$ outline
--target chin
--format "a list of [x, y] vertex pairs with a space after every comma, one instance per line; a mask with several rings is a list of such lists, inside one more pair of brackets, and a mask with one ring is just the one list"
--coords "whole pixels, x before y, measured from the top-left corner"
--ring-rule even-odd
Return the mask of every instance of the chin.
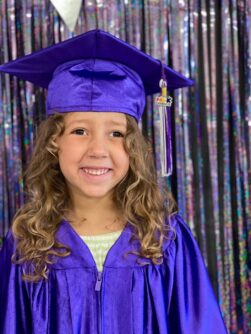
[[87, 191], [83, 192], [82, 191], [83, 197], [90, 199], [101, 199], [109, 196], [110, 198], [111, 192], [111, 191], [106, 192], [102, 191], [98, 192], [100, 191], [94, 191], [86, 192]]

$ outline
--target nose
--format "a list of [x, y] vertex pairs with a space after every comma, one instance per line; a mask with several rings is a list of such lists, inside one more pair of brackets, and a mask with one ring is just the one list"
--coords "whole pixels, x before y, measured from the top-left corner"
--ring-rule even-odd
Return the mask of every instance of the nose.
[[107, 143], [106, 142], [104, 138], [99, 134], [97, 134], [90, 139], [88, 147], [88, 156], [94, 158], [101, 158], [108, 157]]

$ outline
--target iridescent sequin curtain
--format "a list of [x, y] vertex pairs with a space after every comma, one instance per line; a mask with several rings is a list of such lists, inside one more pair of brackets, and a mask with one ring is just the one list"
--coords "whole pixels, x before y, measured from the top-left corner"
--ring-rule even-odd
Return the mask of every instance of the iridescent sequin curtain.
[[[80, 13], [74, 33], [70, 33], [53, 6], [49, 0], [0, 0], [0, 62], [2, 63], [94, 28], [104, 29], [133, 44], [149, 54], [162, 60], [179, 72], [195, 80], [195, 87], [176, 91], [172, 117], [175, 138], [173, 145], [175, 168], [174, 175], [168, 180], [159, 178], [160, 187], [167, 183], [171, 186], [179, 205], [179, 209], [196, 236], [203, 254], [227, 325], [230, 333], [248, 333], [251, 327], [250, 266], [250, 235], [251, 231], [250, 180], [251, 97], [250, 93], [251, 75], [251, 7], [248, 1], [225, 0], [221, 1], [203, 0], [176, 1], [172, 0], [155, 1], [151, 0], [83, 1]], [[0, 81], [0, 237], [5, 235], [15, 212], [25, 202], [25, 186], [23, 182], [23, 173], [32, 151], [33, 135], [37, 125], [44, 117], [44, 92], [30, 84], [1, 74]], [[152, 140], [157, 168], [159, 164], [158, 114], [154, 109], [152, 99], [148, 98], [148, 111], [142, 121], [143, 132]]]

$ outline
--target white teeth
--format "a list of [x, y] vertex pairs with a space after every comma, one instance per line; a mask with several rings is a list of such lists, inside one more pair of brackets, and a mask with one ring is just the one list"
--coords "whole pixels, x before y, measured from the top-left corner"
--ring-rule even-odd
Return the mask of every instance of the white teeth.
[[95, 175], [101, 175], [106, 173], [110, 170], [108, 169], [98, 169], [100, 170], [94, 169], [96, 170], [92, 169], [89, 169], [83, 168], [84, 172], [88, 174]]

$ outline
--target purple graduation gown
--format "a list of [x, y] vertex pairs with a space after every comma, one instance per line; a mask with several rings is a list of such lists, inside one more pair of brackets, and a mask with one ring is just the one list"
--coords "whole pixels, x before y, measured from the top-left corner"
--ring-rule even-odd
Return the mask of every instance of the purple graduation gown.
[[128, 223], [120, 236], [108, 252], [102, 273], [98, 273], [93, 257], [87, 246], [70, 225], [67, 221], [62, 220], [57, 233], [57, 239], [72, 248], [72, 254], [65, 258], [59, 259], [57, 263], [51, 265], [48, 281], [42, 281], [35, 283], [21, 281], [22, 266], [11, 264], [10, 258], [14, 250], [15, 245], [12, 234], [9, 232], [0, 254], [0, 334], [46, 334], [168, 334], [210, 334], [214, 333], [221, 334], [227, 333], [220, 311], [197, 244], [189, 229], [180, 216], [176, 215], [170, 221], [176, 232], [176, 238], [165, 242], [164, 247], [164, 262], [160, 265], [147, 265], [143, 267], [136, 262], [137, 256], [129, 254], [127, 258], [123, 258], [123, 254], [130, 249], [137, 249], [139, 241], [129, 242], [133, 227]]

